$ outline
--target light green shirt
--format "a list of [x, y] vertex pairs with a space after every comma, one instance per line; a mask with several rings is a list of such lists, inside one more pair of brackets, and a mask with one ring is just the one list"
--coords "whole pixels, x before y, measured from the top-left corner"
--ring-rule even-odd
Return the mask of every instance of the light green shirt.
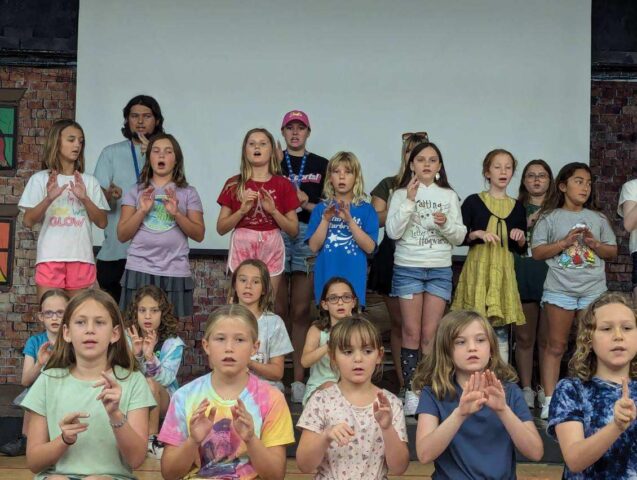
[[[62, 434], [58, 423], [67, 414], [73, 412], [89, 412], [89, 417], [80, 421], [90, 424], [88, 429], [78, 435], [76, 443], [68, 448], [56, 464], [37, 474], [34, 479], [42, 479], [54, 474], [73, 476], [96, 475], [107, 475], [116, 480], [135, 479], [132, 471], [120, 454], [108, 416], [102, 402], [96, 399], [102, 387], [93, 387], [95, 381], [80, 380], [72, 376], [67, 369], [56, 369], [44, 370], [29, 390], [21, 405], [24, 408], [46, 417], [50, 440]], [[124, 379], [128, 372], [120, 367], [115, 367], [115, 377], [123, 389], [119, 408], [125, 414], [135, 409], [157, 406], [144, 376], [139, 372], [134, 372]]]

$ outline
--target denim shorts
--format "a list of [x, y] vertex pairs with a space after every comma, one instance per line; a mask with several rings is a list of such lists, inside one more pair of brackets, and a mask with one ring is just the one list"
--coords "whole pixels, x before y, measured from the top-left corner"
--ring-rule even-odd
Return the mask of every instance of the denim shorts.
[[294, 239], [282, 232], [285, 248], [285, 262], [284, 269], [285, 273], [289, 273], [298, 271], [303, 272], [308, 274], [313, 271], [315, 255], [311, 250], [305, 240], [308, 225], [299, 221], [299, 233]]
[[588, 305], [598, 298], [600, 294], [597, 294], [585, 296], [572, 296], [561, 293], [553, 292], [544, 290], [541, 303], [542, 306], [547, 303], [559, 307], [563, 309], [572, 311], [585, 309]]
[[410, 267], [394, 265], [391, 296], [409, 299], [413, 298], [413, 295], [425, 292], [439, 297], [450, 302], [452, 291], [452, 271], [451, 267], [430, 268], [420, 267]]

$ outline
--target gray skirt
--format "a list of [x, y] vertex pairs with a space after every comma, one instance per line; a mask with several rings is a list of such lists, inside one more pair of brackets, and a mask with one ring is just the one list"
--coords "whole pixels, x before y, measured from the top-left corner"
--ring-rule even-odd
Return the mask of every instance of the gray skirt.
[[177, 317], [191, 316], [193, 309], [193, 293], [194, 283], [192, 277], [175, 277], [154, 275], [126, 269], [121, 279], [122, 291], [120, 299], [120, 310], [125, 311], [128, 306], [134, 299], [137, 290], [141, 287], [148, 285], [154, 285], [162, 289], [166, 294], [170, 303], [173, 305], [173, 312]]

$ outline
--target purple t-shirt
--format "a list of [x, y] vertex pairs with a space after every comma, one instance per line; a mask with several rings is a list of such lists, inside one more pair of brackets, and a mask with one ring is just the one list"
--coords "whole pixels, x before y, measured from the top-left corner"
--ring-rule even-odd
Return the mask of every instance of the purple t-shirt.
[[[155, 204], [151, 210], [146, 216], [139, 229], [131, 241], [128, 251], [126, 269], [149, 274], [176, 277], [189, 277], [191, 273], [188, 258], [189, 251], [188, 238], [177, 224], [173, 216], [168, 213], [162, 201], [166, 198], [165, 189], [169, 187], [176, 190], [179, 211], [185, 215], [190, 210], [203, 212], [202, 202], [195, 188], [191, 186], [177, 189], [173, 183], [169, 183], [165, 187], [155, 187]], [[137, 186], [125, 194], [121, 204], [137, 208], [139, 195], [145, 188]]]

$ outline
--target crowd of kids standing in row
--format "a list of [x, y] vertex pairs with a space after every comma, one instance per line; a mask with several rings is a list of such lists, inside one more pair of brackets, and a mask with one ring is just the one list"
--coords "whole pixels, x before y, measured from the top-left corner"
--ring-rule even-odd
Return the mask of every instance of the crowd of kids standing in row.
[[[10, 448], [26, 444], [27, 462], [38, 478], [71, 478], [97, 474], [129, 479], [148, 453], [159, 457], [164, 478], [284, 478], [286, 446], [294, 441], [290, 413], [281, 391], [285, 355], [293, 354], [292, 399], [305, 405], [297, 426], [302, 432], [296, 459], [302, 471], [316, 471], [316, 478], [380, 478], [404, 472], [409, 462], [404, 415], [418, 414], [416, 449], [421, 462], [435, 462], [435, 478], [515, 478], [515, 447], [529, 459], [540, 459], [544, 448], [528, 409], [534, 407], [533, 354], [538, 342], [541, 417], [548, 420], [548, 431], [558, 439], [566, 462], [565, 478], [630, 478], [637, 469], [635, 357], [637, 353], [637, 329], [634, 304], [621, 294], [607, 293], [604, 262], [617, 256], [616, 238], [608, 218], [597, 205], [591, 169], [584, 163], [565, 164], [555, 178], [547, 162], [534, 159], [524, 167], [517, 201], [506, 193], [518, 164], [511, 153], [500, 148], [487, 153], [481, 169], [488, 188], [461, 201], [447, 178], [442, 153], [425, 132], [404, 133], [398, 174], [382, 180], [366, 199], [360, 160], [351, 152], [338, 152], [329, 161], [306, 150], [311, 125], [304, 111], [287, 112], [281, 126], [285, 151], [265, 128], [250, 129], [243, 141], [239, 174], [227, 180], [219, 195], [218, 234], [231, 233], [228, 266], [232, 274], [228, 306], [215, 310], [206, 323], [202, 344], [212, 371], [180, 388], [176, 379], [185, 348], [177, 333], [177, 317], [192, 315], [193, 283], [188, 257], [188, 238], [201, 242], [205, 234], [203, 206], [196, 189], [187, 183], [180, 143], [164, 130], [160, 107], [152, 97], [136, 96], [124, 107], [124, 141], [104, 148], [93, 175], [84, 172], [84, 134], [79, 124], [68, 119], [53, 123], [45, 145], [44, 170], [32, 175], [19, 202], [25, 227], [40, 224], [35, 275], [45, 331], [26, 342], [22, 382], [30, 390], [18, 400], [26, 412], [22, 437]], [[384, 351], [377, 328], [362, 315], [367, 288], [383, 294], [391, 319], [391, 348], [405, 399], [373, 385]], [[637, 179], [624, 184], [617, 209], [630, 236], [633, 264], [637, 263]], [[561, 363], [575, 319], [578, 330], [570, 377], [559, 380]], [[451, 249], [462, 244], [470, 246], [457, 286], [452, 290]], [[105, 240], [95, 262], [92, 252], [91, 223], [105, 230]], [[309, 326], [312, 298], [319, 307], [319, 318]], [[510, 346], [514, 337], [517, 372], [509, 365]], [[386, 229], [378, 246], [379, 227]]]

